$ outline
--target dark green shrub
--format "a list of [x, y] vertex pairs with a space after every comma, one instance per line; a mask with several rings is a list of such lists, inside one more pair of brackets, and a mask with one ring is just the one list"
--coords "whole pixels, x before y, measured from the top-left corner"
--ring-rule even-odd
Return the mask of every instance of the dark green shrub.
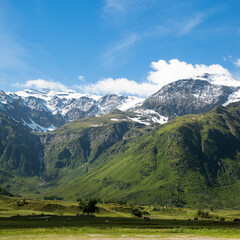
[[142, 211], [141, 210], [137, 208], [133, 208], [131, 213], [136, 216], [140, 218], [142, 218]]
[[87, 213], [88, 216], [89, 214], [90, 213], [94, 213], [96, 209], [97, 200], [95, 199], [90, 199], [86, 205], [84, 206], [83, 213]]

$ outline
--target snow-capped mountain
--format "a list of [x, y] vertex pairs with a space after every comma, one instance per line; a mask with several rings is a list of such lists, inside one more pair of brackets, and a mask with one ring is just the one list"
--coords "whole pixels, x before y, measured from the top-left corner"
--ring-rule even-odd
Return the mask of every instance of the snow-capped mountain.
[[123, 96], [115, 94], [109, 94], [103, 97], [99, 96], [85, 94], [81, 94], [71, 90], [63, 92], [57, 92], [46, 89], [40, 90], [29, 90], [19, 91], [15, 93], [0, 91], [0, 111], [12, 117], [16, 121], [28, 126], [32, 129], [41, 132], [49, 131], [53, 130], [67, 122], [86, 117], [91, 117], [105, 114], [110, 112], [116, 108], [121, 110], [125, 110], [144, 100], [144, 99], [132, 96]]
[[225, 105], [231, 102], [235, 102], [240, 100], [240, 82], [234, 79], [224, 75], [214, 74], [204, 74], [204, 75], [196, 77], [196, 79], [191, 78], [179, 80], [175, 82], [168, 84], [163, 87], [157, 92], [144, 101], [140, 108], [138, 109], [153, 110], [169, 119], [179, 116], [190, 114], [204, 113], [209, 111], [218, 105]]

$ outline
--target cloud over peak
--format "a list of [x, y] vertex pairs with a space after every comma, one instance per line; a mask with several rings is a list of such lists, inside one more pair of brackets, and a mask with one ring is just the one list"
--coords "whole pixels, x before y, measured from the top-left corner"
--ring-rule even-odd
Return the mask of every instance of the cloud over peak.
[[231, 77], [231, 73], [220, 65], [218, 64], [207, 65], [201, 64], [192, 65], [192, 64], [176, 59], [172, 59], [168, 61], [160, 60], [156, 62], [152, 62], [150, 66], [153, 70], [149, 72], [148, 76], [145, 82], [137, 82], [133, 80], [129, 80], [125, 78], [119, 78], [115, 79], [109, 78], [102, 79], [95, 83], [82, 86], [78, 86], [80, 90], [87, 93], [100, 94], [115, 93], [129, 95], [135, 95], [143, 97], [147, 97], [152, 94], [161, 89], [165, 85], [176, 81], [180, 79], [185, 79], [202, 75], [206, 73], [213, 74], [223, 74], [227, 76], [227, 77]]
[[43, 89], [45, 89], [44, 88], [53, 90], [58, 91], [65, 91], [69, 89], [63, 84], [59, 82], [53, 81], [49, 81], [42, 79], [38, 79], [36, 80], [30, 80], [23, 84], [16, 83], [12, 86], [23, 88]]
[[137, 82], [133, 80], [129, 80], [125, 78], [119, 78], [115, 79], [111, 78], [106, 78], [101, 80], [94, 84], [91, 84], [83, 86], [79, 86], [80, 90], [86, 93], [90, 93], [102, 95], [110, 93], [115, 93], [125, 95], [135, 95], [144, 97], [150, 95], [156, 90], [154, 84], [148, 83], [150, 82], [137, 83]]
[[177, 59], [173, 59], [168, 62], [164, 60], [160, 60], [156, 62], [152, 62], [151, 65], [154, 71], [150, 71], [149, 74], [148, 78], [149, 82], [157, 84], [161, 87], [167, 84], [175, 81], [180, 79], [184, 79], [194, 77], [201, 75], [205, 73], [214, 74], [223, 74], [229, 77], [231, 77], [231, 75], [229, 71], [218, 64], [213, 64], [208, 66], [203, 64], [199, 64], [193, 65]]

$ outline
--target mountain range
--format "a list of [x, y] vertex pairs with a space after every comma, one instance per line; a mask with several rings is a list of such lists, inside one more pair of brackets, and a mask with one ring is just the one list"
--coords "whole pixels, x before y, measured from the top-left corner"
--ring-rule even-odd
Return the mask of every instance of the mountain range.
[[87, 117], [99, 116], [110, 112], [116, 108], [122, 111], [131, 112], [132, 121], [137, 121], [141, 123], [148, 124], [153, 122], [162, 124], [175, 117], [187, 114], [207, 112], [219, 105], [225, 105], [230, 102], [234, 102], [240, 100], [240, 86], [239, 81], [232, 79], [224, 75], [204, 74], [203, 76], [199, 76], [194, 79], [185, 79], [174, 82], [164, 86], [157, 92], [146, 99], [133, 96], [123, 96], [115, 94], [109, 94], [105, 96], [98, 96], [78, 93], [72, 90], [58, 92], [47, 89], [35, 90], [26, 90], [13, 93], [0, 91], [0, 111], [15, 120], [29, 127], [33, 130], [39, 132], [44, 132], [51, 131], [59, 127], [68, 122]]
[[13, 192], [27, 196], [38, 197], [56, 195], [69, 200], [80, 198], [100, 197], [104, 199], [124, 199], [128, 201], [146, 204], [169, 204], [179, 206], [195, 206], [210, 205], [222, 208], [227, 207], [240, 206], [237, 198], [240, 187], [240, 146], [239, 142], [240, 134], [240, 113], [239, 109], [240, 85], [238, 81], [222, 75], [212, 75], [206, 74], [195, 78], [183, 79], [166, 85], [147, 99], [111, 94], [104, 96], [83, 95], [73, 91], [55, 92], [46, 89], [40, 90], [26, 90], [13, 93], [0, 91], [0, 185]]

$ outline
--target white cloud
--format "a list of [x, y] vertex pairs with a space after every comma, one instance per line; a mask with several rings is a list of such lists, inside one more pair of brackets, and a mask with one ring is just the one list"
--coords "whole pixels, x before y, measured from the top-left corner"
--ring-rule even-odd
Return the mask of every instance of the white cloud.
[[229, 71], [218, 64], [213, 64], [208, 66], [203, 64], [199, 65], [200, 64], [193, 65], [177, 59], [173, 59], [168, 62], [164, 60], [160, 60], [156, 62], [152, 62], [151, 65], [154, 71], [150, 71], [146, 82], [139, 83], [135, 81], [124, 78], [119, 78], [115, 79], [109, 78], [103, 79], [94, 84], [85, 85], [78, 88], [87, 93], [91, 93], [103, 95], [109, 93], [128, 94], [146, 97], [156, 92], [160, 89], [165, 85], [180, 79], [184, 79], [194, 77], [201, 75], [205, 73], [214, 74], [224, 74], [228, 77], [232, 77]]
[[25, 83], [26, 84], [21, 84], [17, 83], [13, 84], [13, 86], [23, 88], [43, 89], [45, 88], [57, 91], [66, 91], [68, 88], [66, 86], [59, 82], [51, 81], [47, 81], [42, 79], [38, 79], [36, 80], [30, 80]]
[[198, 64], [195, 65], [189, 64], [183, 61], [179, 61], [178, 59], [173, 59], [168, 62], [164, 60], [160, 60], [156, 62], [151, 62], [151, 66], [154, 70], [155, 71], [150, 71], [148, 78], [149, 82], [153, 83], [158, 84], [159, 88], [167, 84], [175, 81], [181, 79], [193, 77], [204, 74], [204, 73], [215, 74], [213, 73], [220, 74], [224, 74], [227, 76], [231, 77], [231, 75], [229, 71], [218, 64], [213, 64], [208, 66], [203, 64], [200, 65]]
[[236, 67], [240, 67], [240, 58], [238, 58], [234, 63], [234, 64]]
[[102, 95], [110, 93], [114, 93], [126, 95], [148, 96], [155, 92], [156, 90], [155, 85], [151, 83], [147, 82], [141, 83], [137, 83], [136, 81], [125, 79], [127, 78], [119, 78], [117, 79], [107, 78], [99, 81], [96, 84], [92, 84], [83, 86], [79, 86], [79, 89], [87, 93], [90, 93]]

